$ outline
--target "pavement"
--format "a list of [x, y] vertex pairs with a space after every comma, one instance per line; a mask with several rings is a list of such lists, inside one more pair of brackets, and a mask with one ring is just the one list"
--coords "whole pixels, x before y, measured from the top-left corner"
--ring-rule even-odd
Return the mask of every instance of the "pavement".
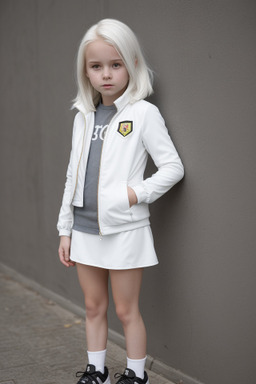
[[[28, 283], [28, 279], [19, 277], [9, 269], [0, 264], [0, 345], [0, 384], [76, 384], [78, 380], [75, 375], [77, 371], [84, 371], [87, 363], [86, 356], [86, 346], [84, 326], [84, 318], [67, 309], [48, 297], [42, 295], [39, 290]], [[106, 364], [109, 368], [112, 384], [117, 382], [114, 376], [114, 372], [123, 372], [126, 359], [126, 353], [121, 347], [108, 340]], [[147, 369], [149, 376], [150, 384], [174, 384], [165, 378]]]

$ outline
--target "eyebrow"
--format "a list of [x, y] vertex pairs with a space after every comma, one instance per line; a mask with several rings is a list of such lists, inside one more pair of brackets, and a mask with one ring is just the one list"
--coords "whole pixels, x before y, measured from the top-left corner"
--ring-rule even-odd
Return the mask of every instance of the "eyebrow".
[[[92, 60], [88, 61], [88, 63], [98, 63], [102, 61], [100, 60]], [[110, 62], [119, 62], [117, 61], [123, 62], [123, 60], [119, 58], [117, 59], [110, 60]]]

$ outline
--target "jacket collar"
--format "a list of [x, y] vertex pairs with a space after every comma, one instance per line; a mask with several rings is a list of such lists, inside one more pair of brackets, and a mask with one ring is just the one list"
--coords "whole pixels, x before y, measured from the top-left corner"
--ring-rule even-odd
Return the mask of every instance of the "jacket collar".
[[125, 107], [129, 102], [130, 97], [129, 96], [129, 91], [128, 89], [117, 99], [116, 99], [114, 103], [117, 109], [117, 111], [119, 111]]
[[[114, 103], [116, 107], [118, 112], [124, 108], [128, 103], [129, 105], [129, 98], [130, 100], [129, 94], [129, 90], [127, 90], [117, 99], [116, 99]], [[77, 109], [85, 115], [85, 116], [89, 114], [93, 113], [93, 111], [86, 111], [83, 105], [84, 104], [79, 104], [81, 105], [77, 106]]]

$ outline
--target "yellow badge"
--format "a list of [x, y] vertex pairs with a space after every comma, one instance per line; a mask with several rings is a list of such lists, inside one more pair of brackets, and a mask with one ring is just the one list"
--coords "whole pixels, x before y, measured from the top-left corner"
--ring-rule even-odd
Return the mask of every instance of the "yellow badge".
[[125, 137], [133, 131], [133, 122], [131, 121], [122, 121], [124, 122], [120, 122], [118, 128], [118, 132], [124, 137]]

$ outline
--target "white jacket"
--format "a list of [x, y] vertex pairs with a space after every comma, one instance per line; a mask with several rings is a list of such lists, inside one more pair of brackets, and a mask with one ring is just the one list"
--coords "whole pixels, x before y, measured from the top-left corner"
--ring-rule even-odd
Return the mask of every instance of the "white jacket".
[[[180, 158], [171, 140], [163, 119], [157, 107], [150, 103], [143, 100], [130, 104], [127, 99], [125, 92], [115, 103], [117, 110], [109, 125], [103, 142], [99, 174], [94, 176], [98, 178], [98, 222], [101, 236], [139, 228], [149, 224], [149, 211], [148, 204], [153, 202], [175, 185], [184, 176], [184, 169]], [[74, 121], [71, 152], [63, 198], [57, 226], [60, 235], [71, 236], [73, 221], [73, 206], [83, 207], [83, 194], [86, 169], [90, 145], [94, 127], [94, 111], [85, 114], [80, 111], [75, 117]], [[144, 180], [143, 176], [147, 160], [149, 153], [158, 169], [152, 176]], [[132, 187], [137, 196], [138, 203], [129, 208], [127, 186]]]

